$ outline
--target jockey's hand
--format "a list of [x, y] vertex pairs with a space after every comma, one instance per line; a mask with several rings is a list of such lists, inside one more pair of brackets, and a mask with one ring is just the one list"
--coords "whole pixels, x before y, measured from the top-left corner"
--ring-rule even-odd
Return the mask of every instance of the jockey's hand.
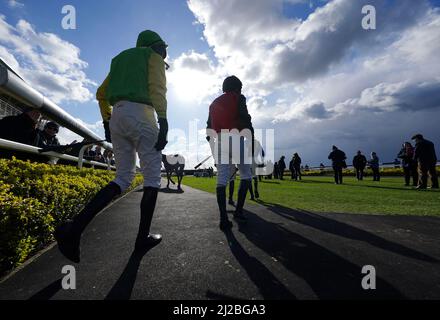
[[164, 149], [168, 142], [167, 139], [168, 127], [168, 123], [166, 118], [160, 118], [158, 119], [159, 125], [159, 132], [158, 139], [155, 145], [155, 149], [158, 151], [162, 151]]

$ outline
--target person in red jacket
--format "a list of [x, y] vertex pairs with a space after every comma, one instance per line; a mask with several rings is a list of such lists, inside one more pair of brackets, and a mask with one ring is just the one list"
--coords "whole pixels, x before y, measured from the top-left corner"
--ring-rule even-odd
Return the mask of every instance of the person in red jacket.
[[[230, 229], [232, 225], [228, 218], [226, 208], [226, 186], [229, 182], [231, 177], [235, 172], [235, 166], [238, 167], [240, 174], [240, 185], [238, 193], [238, 198], [234, 218], [240, 221], [247, 220], [243, 214], [243, 208], [248, 190], [252, 179], [250, 153], [246, 146], [246, 139], [253, 141], [253, 128], [250, 116], [247, 109], [245, 96], [241, 94], [242, 84], [240, 80], [234, 76], [230, 76], [225, 79], [223, 83], [223, 94], [212, 102], [209, 109], [209, 117], [207, 123], [207, 139], [210, 143], [217, 166], [217, 201], [220, 212], [220, 229], [225, 230]], [[234, 146], [239, 146], [239, 148], [234, 148]]]

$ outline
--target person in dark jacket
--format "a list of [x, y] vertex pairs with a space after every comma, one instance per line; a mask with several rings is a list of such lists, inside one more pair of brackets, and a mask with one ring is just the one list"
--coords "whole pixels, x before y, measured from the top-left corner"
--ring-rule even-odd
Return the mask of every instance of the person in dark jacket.
[[357, 180], [359, 181], [363, 180], [364, 172], [364, 170], [367, 164], [367, 160], [365, 156], [363, 155], [361, 151], [358, 151], [356, 156], [353, 159], [353, 167], [355, 168], [356, 176]]
[[332, 165], [334, 172], [335, 185], [336, 184], [342, 184], [343, 180], [342, 173], [342, 169], [347, 166], [345, 162], [346, 158], [346, 154], [341, 150], [340, 150], [335, 146], [332, 147], [332, 152], [329, 154], [328, 159], [332, 160]]
[[105, 159], [102, 153], [102, 148], [100, 146], [96, 146], [95, 149], [95, 154], [94, 161], [103, 163], [107, 163], [105, 161]]
[[402, 147], [402, 148], [398, 154], [398, 158], [400, 158], [402, 167], [404, 171], [405, 182], [405, 186], [409, 186], [411, 178], [413, 178], [413, 186], [417, 186], [418, 180], [417, 163], [414, 159], [414, 148], [410, 142], [405, 142]]
[[38, 136], [36, 127], [41, 115], [39, 111], [34, 109], [28, 109], [23, 113], [16, 116], [7, 116], [0, 120], [0, 138], [28, 145], [37, 146], [37, 141]]
[[59, 131], [59, 125], [54, 122], [50, 122], [46, 123], [43, 130], [37, 130], [38, 134], [38, 147], [42, 148], [50, 146], [58, 146], [61, 144], [60, 143], [56, 136]]
[[280, 161], [279, 159], [278, 163], [279, 179], [282, 180], [284, 180], [283, 175], [284, 177], [284, 172], [286, 168], [285, 159], [284, 161], [285, 157], [286, 156], [281, 156]]
[[[38, 136], [37, 125], [41, 117], [40, 111], [30, 108], [28, 108], [21, 114], [14, 116], [7, 116], [0, 120], [0, 138], [3, 139], [36, 147], [38, 144]], [[14, 157], [20, 160], [36, 162], [46, 162], [49, 160], [46, 156], [38, 155], [20, 151], [1, 149], [0, 154], [1, 158], [10, 159]]]
[[301, 180], [301, 161], [302, 161], [297, 152], [293, 155], [293, 157], [289, 164], [289, 170], [291, 171], [292, 179], [297, 181], [300, 180]]
[[274, 179], [279, 179], [279, 167], [278, 162], [275, 162], [274, 164], [274, 168], [273, 172], [274, 176]]
[[438, 176], [437, 178], [436, 168], [437, 158], [434, 145], [431, 141], [424, 139], [423, 135], [419, 134], [415, 134], [412, 138], [415, 142], [414, 160], [418, 163], [419, 177], [419, 183], [417, 189], [427, 189], [428, 173], [431, 178], [431, 188], [435, 189], [439, 189]]
[[291, 173], [291, 179], [294, 180], [295, 180], [295, 172], [293, 164], [294, 162], [294, 156], [292, 156], [292, 158], [289, 163], [289, 169]]
[[371, 153], [371, 158], [369, 162], [370, 168], [372, 169], [373, 175], [373, 181], [380, 181], [380, 164], [379, 159], [375, 151]]

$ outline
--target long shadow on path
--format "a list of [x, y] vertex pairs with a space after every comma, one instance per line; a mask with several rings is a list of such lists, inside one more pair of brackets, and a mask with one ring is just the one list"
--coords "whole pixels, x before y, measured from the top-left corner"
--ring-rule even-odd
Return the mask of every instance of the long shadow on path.
[[248, 222], [239, 226], [239, 231], [245, 235], [247, 239], [270, 256], [274, 257], [290, 271], [307, 282], [319, 299], [401, 299], [405, 298], [401, 293], [385, 280], [379, 277], [376, 278], [377, 290], [364, 290], [361, 286], [362, 276], [361, 272], [362, 266], [358, 266], [336, 254], [330, 250], [286, 229], [278, 224], [266, 221], [250, 211], [246, 211]]
[[273, 275], [271, 271], [266, 268], [259, 260], [252, 256], [250, 256], [238, 241], [232, 231], [230, 230], [224, 232], [228, 242], [228, 244], [233, 255], [244, 269], [253, 283], [257, 286], [264, 299], [273, 299], [282, 300], [280, 299], [290, 300], [295, 299], [295, 296]]
[[362, 241], [379, 248], [411, 258], [433, 263], [438, 261], [437, 259], [413, 249], [408, 248], [402, 245], [388, 240], [369, 232], [339, 221], [309, 212], [294, 210], [280, 205], [259, 200], [258, 202], [276, 214], [287, 219], [303, 224], [321, 231], [350, 239], [355, 240]]
[[41, 290], [28, 299], [29, 300], [49, 300], [58, 292], [62, 289], [62, 279], [58, 279], [50, 284], [46, 287]]
[[105, 300], [130, 300], [131, 296], [134, 285], [135, 284], [140, 263], [147, 252], [153, 248], [150, 248], [142, 251], [134, 251], [130, 257], [128, 262], [122, 273], [117, 281], [105, 298]]

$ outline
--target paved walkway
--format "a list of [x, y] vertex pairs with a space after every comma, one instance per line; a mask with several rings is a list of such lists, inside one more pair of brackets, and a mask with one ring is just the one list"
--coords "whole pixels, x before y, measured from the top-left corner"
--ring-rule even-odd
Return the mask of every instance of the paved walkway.
[[[83, 235], [81, 263], [76, 266], [77, 290], [61, 290], [62, 267], [70, 263], [61, 256], [55, 246], [0, 284], [0, 299], [288, 299], [393, 298], [440, 299], [440, 218], [429, 217], [376, 216], [337, 214], [316, 214], [296, 211], [271, 204], [246, 204], [248, 222], [243, 225], [234, 224], [232, 231], [225, 234], [218, 229], [218, 214], [214, 195], [184, 186], [184, 193], [160, 193], [152, 230], [163, 235], [162, 243], [143, 255], [132, 254], [138, 225], [141, 192], [135, 191], [118, 201], [98, 215]], [[377, 275], [376, 290], [365, 291], [361, 287], [363, 265], [374, 265]]]

